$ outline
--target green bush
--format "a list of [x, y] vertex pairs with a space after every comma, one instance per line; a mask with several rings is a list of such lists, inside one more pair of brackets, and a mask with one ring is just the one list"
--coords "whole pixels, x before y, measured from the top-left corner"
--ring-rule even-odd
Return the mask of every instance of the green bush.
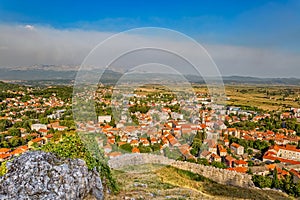
[[213, 166], [217, 168], [222, 168], [223, 169], [227, 168], [225, 164], [221, 162], [218, 162], [214, 161], [210, 164]]
[[121, 144], [120, 149], [124, 150], [128, 152], [131, 152], [132, 150], [132, 146], [128, 143], [122, 145]]
[[86, 163], [89, 170], [96, 168], [100, 175], [103, 181], [105, 187], [109, 189], [114, 193], [118, 193], [119, 189], [114, 178], [112, 176], [111, 171], [104, 156], [104, 153], [98, 147], [97, 143], [93, 134], [81, 134], [73, 133], [75, 134], [70, 134], [63, 137], [62, 141], [58, 143], [52, 142], [47, 143], [46, 145], [42, 146], [41, 150], [54, 153], [60, 157], [64, 158], [68, 158], [77, 159], [75, 158], [83, 159]]
[[268, 177], [269, 176], [254, 175], [253, 177], [252, 175], [252, 180], [255, 185], [256, 186], [260, 188], [271, 188], [272, 184], [272, 178]]

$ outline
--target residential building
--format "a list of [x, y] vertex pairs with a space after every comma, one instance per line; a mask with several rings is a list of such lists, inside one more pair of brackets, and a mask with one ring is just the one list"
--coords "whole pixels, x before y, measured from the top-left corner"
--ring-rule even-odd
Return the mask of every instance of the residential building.
[[230, 150], [231, 148], [233, 150], [235, 154], [239, 155], [243, 155], [244, 153], [244, 147], [236, 143], [232, 143], [230, 146]]
[[44, 129], [45, 130], [46, 129], [47, 131], [47, 125], [43, 124], [32, 124], [31, 126], [31, 130], [39, 131], [40, 129]]

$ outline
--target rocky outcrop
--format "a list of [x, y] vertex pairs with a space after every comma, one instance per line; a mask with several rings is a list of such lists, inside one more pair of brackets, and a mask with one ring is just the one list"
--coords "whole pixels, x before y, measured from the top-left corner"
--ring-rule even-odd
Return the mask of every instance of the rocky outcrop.
[[89, 171], [84, 161], [79, 159], [62, 159], [57, 157], [53, 154], [39, 151], [34, 151], [32, 152], [28, 152], [16, 158], [11, 162], [7, 163], [8, 172], [4, 176], [0, 178], [0, 199], [16, 199], [20, 200], [25, 199], [43, 199], [47, 200], [68, 199], [83, 199], [87, 196], [93, 196], [97, 199], [103, 199], [103, 189], [101, 180], [96, 170]]
[[114, 169], [118, 169], [124, 167], [132, 165], [151, 164], [157, 164], [168, 165], [184, 170], [190, 171], [201, 175], [221, 184], [230, 185], [249, 188], [250, 187], [254, 187], [254, 182], [253, 184], [251, 175], [239, 173], [238, 172], [221, 169], [210, 166], [206, 166], [188, 162], [182, 161], [176, 161], [163, 156], [150, 154], [126, 154], [113, 158], [108, 161], [109, 166]]

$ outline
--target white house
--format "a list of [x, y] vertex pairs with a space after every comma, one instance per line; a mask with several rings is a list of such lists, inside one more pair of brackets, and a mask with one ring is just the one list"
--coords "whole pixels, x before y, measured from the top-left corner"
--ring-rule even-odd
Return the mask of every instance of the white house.
[[32, 124], [31, 126], [31, 130], [39, 131], [41, 129], [47, 130], [47, 125], [43, 124]]
[[109, 115], [105, 115], [107, 116], [98, 116], [98, 122], [101, 123], [105, 123], [103, 122], [109, 123], [111, 120], [111, 116]]
[[236, 143], [232, 143], [230, 146], [230, 147], [235, 153], [235, 154], [239, 155], [243, 155], [244, 153], [244, 147]]

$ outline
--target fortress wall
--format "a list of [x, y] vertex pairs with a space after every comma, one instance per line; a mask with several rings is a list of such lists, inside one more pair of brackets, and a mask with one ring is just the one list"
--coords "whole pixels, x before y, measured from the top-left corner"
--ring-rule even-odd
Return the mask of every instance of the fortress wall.
[[147, 164], [156, 164], [169, 165], [180, 169], [190, 171], [199, 174], [216, 182], [222, 184], [226, 185], [230, 185], [242, 187], [254, 187], [252, 180], [251, 175], [239, 173], [234, 171], [230, 171], [225, 169], [221, 169], [210, 166], [206, 166], [188, 162], [184, 161], [178, 161], [164, 157], [164, 156], [149, 154], [126, 154], [113, 158], [108, 161], [109, 166], [114, 169], [119, 169], [127, 166]]

